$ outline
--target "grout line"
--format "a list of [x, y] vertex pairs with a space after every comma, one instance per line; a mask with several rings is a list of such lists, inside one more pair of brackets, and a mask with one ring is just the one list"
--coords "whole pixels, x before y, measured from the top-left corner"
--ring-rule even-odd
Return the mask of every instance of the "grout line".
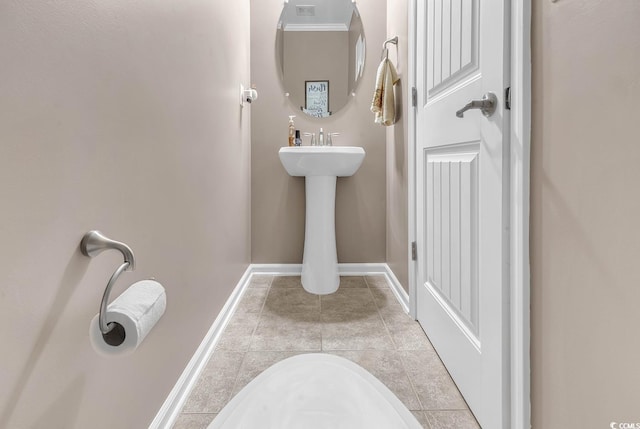
[[[373, 289], [390, 289], [389, 280], [385, 277], [386, 288], [372, 286], [365, 276], [362, 276], [370, 297], [373, 301], [384, 330], [391, 341], [393, 349], [364, 348], [326, 349], [324, 344], [325, 340], [323, 333], [325, 324], [323, 316], [323, 296], [318, 296], [319, 304], [320, 334], [320, 350], [283, 349], [251, 350], [251, 345], [265, 313], [266, 303], [270, 293], [273, 289], [273, 282], [276, 277], [272, 275], [266, 287], [267, 292], [258, 313], [258, 320], [251, 333], [247, 350], [229, 350], [229, 352], [242, 353], [242, 358], [230, 390], [229, 396], [221, 409], [231, 400], [237, 388], [241, 373], [247, 360], [248, 353], [263, 352], [286, 353], [293, 355], [308, 353], [320, 353], [337, 354], [353, 352], [362, 352], [373, 351], [398, 358], [403, 373], [407, 379], [412, 392], [420, 408], [419, 410], [409, 410], [414, 412], [461, 411], [470, 411], [468, 407], [464, 408], [440, 409], [426, 409], [407, 370], [407, 366], [403, 354], [420, 352], [423, 350], [401, 350], [391, 334], [388, 323], [383, 316], [381, 307], [375, 297]], [[179, 415], [196, 414], [216, 414], [220, 412], [201, 412], [197, 411], [185, 413], [180, 411]], [[243, 294], [240, 300], [239, 305], [247, 296]], [[235, 311], [229, 320], [230, 323], [236, 315]], [[208, 360], [211, 360], [218, 349], [214, 351]], [[436, 357], [439, 358], [436, 352]]]
[[443, 411], [448, 412], [471, 411], [467, 408], [436, 408], [432, 409], [428, 409], [418, 410], [416, 411], [429, 412], [438, 412]]
[[[242, 361], [239, 366], [231, 388], [230, 395], [227, 401], [227, 403], [231, 400], [232, 396], [236, 389], [238, 383], [240, 372], [242, 371], [244, 364], [246, 360], [247, 353], [251, 352], [251, 345], [255, 334], [260, 324], [262, 318], [262, 314], [268, 297], [270, 292], [273, 281], [273, 277], [272, 275], [267, 288], [267, 292], [259, 312], [258, 313], [258, 320], [252, 331], [249, 341], [247, 349], [243, 351]], [[242, 302], [243, 297], [240, 302]], [[225, 407], [223, 405], [222, 409]], [[248, 280], [251, 281], [251, 279]]]
[[324, 337], [323, 333], [324, 329], [324, 321], [322, 309], [323, 308], [322, 303], [322, 295], [319, 296], [320, 306], [319, 312], [320, 330], [320, 353], [321, 353], [325, 351], [324, 344]]
[[369, 287], [369, 291], [372, 298], [376, 307], [376, 310], [381, 321], [382, 321], [383, 327], [392, 344], [394, 348], [393, 351], [398, 351], [398, 344], [396, 344], [384, 318], [382, 315], [380, 308], [371, 289]]
[[[399, 346], [393, 338], [390, 331], [386, 321], [382, 314], [380, 307], [377, 302], [369, 284], [365, 276], [365, 281], [368, 287], [373, 300], [377, 310], [379, 316], [382, 321], [384, 328], [392, 343], [394, 347], [394, 351], [399, 351]], [[388, 282], [385, 278], [385, 281], [387, 284], [389, 287]], [[406, 375], [406, 371], [405, 369], [405, 373]]]
[[418, 394], [414, 384], [412, 380], [412, 377], [409, 376], [409, 372], [407, 371], [407, 367], [404, 359], [402, 355], [404, 353], [399, 353], [400, 361], [403, 367], [403, 369], [409, 380], [409, 383], [421, 409], [421, 410], [418, 411], [425, 411], [424, 406]]
[[[424, 411], [424, 406], [421, 401], [411, 377], [410, 377], [400, 350], [398, 350], [398, 346], [390, 333], [387, 323], [383, 317], [377, 302], [374, 297], [375, 304], [384, 326], [395, 348], [394, 352], [395, 352], [399, 359], [402, 366], [402, 369], [408, 381], [414, 396], [416, 399], [421, 409], [422, 410], [413, 410], [416, 411]], [[388, 282], [385, 278], [385, 280], [388, 286]]]
[[271, 291], [274, 276], [272, 276], [267, 287], [267, 292], [259, 312], [258, 313], [258, 320], [250, 336], [248, 348], [247, 352], [251, 351], [251, 345], [256, 332], [261, 323], [264, 310], [268, 298]]

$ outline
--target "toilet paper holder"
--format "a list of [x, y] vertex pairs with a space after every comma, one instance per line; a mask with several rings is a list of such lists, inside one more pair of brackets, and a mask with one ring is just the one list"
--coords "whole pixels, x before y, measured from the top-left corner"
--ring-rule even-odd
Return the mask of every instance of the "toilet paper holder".
[[110, 239], [97, 230], [93, 230], [88, 232], [84, 235], [80, 244], [80, 250], [85, 256], [94, 257], [106, 250], [113, 249], [120, 251], [123, 255], [124, 261], [115, 271], [109, 280], [106, 287], [100, 304], [99, 319], [99, 327], [104, 339], [106, 343], [113, 346], [117, 346], [123, 343], [126, 335], [124, 328], [118, 322], [111, 322], [107, 323], [106, 316], [110, 293], [113, 286], [123, 271], [133, 271], [135, 268], [135, 258], [132, 249], [124, 243]]

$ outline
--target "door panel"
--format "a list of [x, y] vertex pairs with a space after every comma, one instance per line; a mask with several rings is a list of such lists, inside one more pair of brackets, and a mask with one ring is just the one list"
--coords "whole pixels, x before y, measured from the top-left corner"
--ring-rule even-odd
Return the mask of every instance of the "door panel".
[[[417, 0], [416, 63], [419, 100], [416, 115], [416, 226], [418, 253], [417, 270], [417, 317], [480, 424], [489, 429], [507, 429], [509, 420], [508, 267], [508, 179], [508, 143], [503, 136], [508, 136], [508, 112], [503, 108], [502, 95], [508, 79], [508, 36], [505, 32], [508, 0]], [[461, 119], [455, 113], [473, 99], [480, 99], [487, 91], [498, 95], [497, 111], [488, 118], [478, 110], [468, 110]]]
[[426, 235], [422, 238], [426, 244], [426, 252], [433, 261], [426, 266], [426, 280], [430, 292], [439, 296], [467, 328], [476, 335], [478, 331], [478, 293], [477, 270], [478, 253], [477, 244], [478, 214], [477, 205], [478, 183], [478, 159], [479, 143], [454, 146], [446, 150], [439, 149], [426, 151], [426, 172], [424, 186], [426, 190]]
[[426, 18], [427, 31], [425, 35], [427, 39], [425, 46], [427, 45], [426, 68], [430, 72], [423, 75], [426, 79], [423, 87], [430, 98], [451, 87], [478, 68], [478, 27], [477, 23], [478, 15], [478, 0], [435, 0], [426, 2], [428, 10]]

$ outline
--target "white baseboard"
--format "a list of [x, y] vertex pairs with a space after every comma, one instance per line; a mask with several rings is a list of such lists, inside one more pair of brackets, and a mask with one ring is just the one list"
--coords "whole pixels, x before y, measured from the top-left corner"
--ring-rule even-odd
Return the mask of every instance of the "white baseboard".
[[[338, 271], [340, 275], [359, 275], [384, 274], [395, 296], [403, 307], [405, 312], [409, 313], [409, 296], [387, 263], [338, 263]], [[253, 273], [277, 275], [300, 275], [302, 270], [302, 264], [253, 264], [251, 267]]]
[[[386, 263], [338, 263], [338, 270], [340, 275], [357, 275], [380, 274], [387, 273], [389, 269]], [[302, 271], [302, 264], [252, 264], [251, 266], [253, 274], [290, 275], [300, 275]]]
[[252, 269], [252, 273], [258, 274], [283, 275], [300, 275], [302, 271], [302, 264], [252, 264], [250, 268]]
[[231, 317], [249, 283], [252, 274], [250, 265], [244, 273], [205, 336], [202, 342], [194, 354], [148, 429], [167, 429], [172, 427], [190, 393], [213, 351], [223, 331]]
[[392, 290], [396, 298], [402, 306], [404, 310], [407, 314], [410, 314], [410, 301], [409, 296], [407, 292], [402, 286], [400, 282], [395, 275], [389, 266], [385, 263], [384, 265], [386, 269], [385, 274]]
[[[247, 269], [237, 284], [204, 338], [149, 427], [149, 429], [168, 429], [172, 427], [206, 363], [213, 352], [222, 333], [250, 282], [252, 275], [257, 274], [284, 275], [300, 275], [302, 268], [302, 264], [252, 264]], [[392, 291], [406, 312], [409, 313], [409, 296], [390, 268], [386, 263], [364, 263], [360, 264], [339, 264], [339, 275], [368, 275], [383, 274], [388, 282]]]

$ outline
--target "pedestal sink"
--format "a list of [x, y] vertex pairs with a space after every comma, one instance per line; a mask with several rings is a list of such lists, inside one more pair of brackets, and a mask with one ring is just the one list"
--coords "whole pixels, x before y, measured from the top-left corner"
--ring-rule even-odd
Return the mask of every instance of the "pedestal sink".
[[302, 283], [305, 290], [311, 293], [322, 295], [333, 293], [338, 289], [340, 281], [338, 271], [335, 231], [335, 200], [336, 178], [353, 175], [361, 165], [365, 155], [364, 149], [360, 147], [332, 146], [304, 146], [300, 147], [284, 147], [279, 150], [279, 157], [286, 171], [292, 176], [304, 176], [306, 187], [306, 205], [305, 236], [302, 275]]

